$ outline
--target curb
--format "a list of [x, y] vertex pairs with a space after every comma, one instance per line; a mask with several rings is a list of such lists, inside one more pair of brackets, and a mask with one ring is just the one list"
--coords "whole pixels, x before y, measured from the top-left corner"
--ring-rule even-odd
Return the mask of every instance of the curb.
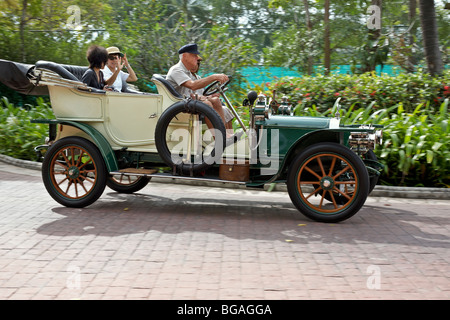
[[42, 163], [37, 162], [33, 161], [17, 159], [12, 157], [0, 154], [0, 161], [8, 164], [23, 168], [31, 169], [40, 171], [42, 166]]
[[[398, 187], [377, 185], [369, 196], [374, 197], [407, 198], [410, 199], [425, 199], [450, 200], [450, 188], [437, 188], [415, 187]], [[152, 181], [155, 182], [180, 184], [202, 186], [229, 188], [234, 188], [249, 189], [242, 185], [238, 185], [229, 183], [197, 181], [193, 180], [172, 179], [162, 178], [153, 178]], [[0, 161], [18, 167], [41, 171], [42, 163], [33, 161], [17, 159], [12, 157], [0, 154]], [[280, 183], [273, 187], [269, 184], [264, 186], [264, 190], [283, 192], [287, 192], [287, 185]]]

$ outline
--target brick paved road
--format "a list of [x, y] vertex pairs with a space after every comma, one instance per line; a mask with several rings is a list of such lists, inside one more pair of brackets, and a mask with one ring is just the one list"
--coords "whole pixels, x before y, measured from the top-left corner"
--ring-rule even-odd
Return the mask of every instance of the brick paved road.
[[339, 224], [315, 223], [298, 214], [285, 193], [211, 188], [152, 183], [136, 195], [121, 195], [107, 189], [98, 202], [86, 209], [74, 209], [62, 207], [52, 200], [45, 190], [38, 172], [0, 164], [0, 299], [450, 299], [450, 219], [450, 201], [426, 201], [380, 198], [369, 198], [362, 210], [350, 220]]

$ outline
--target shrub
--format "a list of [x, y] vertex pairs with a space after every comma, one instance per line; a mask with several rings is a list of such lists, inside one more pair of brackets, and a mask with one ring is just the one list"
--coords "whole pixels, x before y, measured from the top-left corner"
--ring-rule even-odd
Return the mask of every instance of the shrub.
[[344, 109], [362, 107], [366, 106], [374, 101], [373, 109], [384, 109], [402, 103], [405, 112], [413, 112], [417, 104], [429, 102], [431, 110], [437, 110], [446, 97], [450, 97], [450, 70], [446, 70], [442, 77], [433, 77], [426, 73], [419, 72], [412, 74], [401, 74], [397, 76], [377, 76], [373, 73], [367, 73], [360, 75], [356, 75], [306, 76], [299, 78], [287, 77], [279, 79], [272, 83], [267, 83], [264, 87], [256, 89], [270, 95], [272, 90], [276, 90], [279, 97], [285, 94], [296, 108], [296, 113], [300, 114], [301, 110], [315, 106], [321, 112], [331, 108], [337, 98], [341, 98], [340, 103]]
[[[379, 124], [384, 126], [383, 133], [383, 144], [375, 149], [376, 154], [381, 162], [386, 166], [381, 178], [382, 184], [398, 186], [435, 187], [450, 187], [450, 129], [448, 111], [449, 99], [446, 99], [435, 112], [430, 103], [421, 103], [416, 106], [413, 112], [406, 112], [402, 103], [375, 111], [373, 109], [375, 102], [373, 102], [365, 108], [354, 109], [356, 103], [348, 109], [341, 110], [341, 124]], [[321, 112], [314, 106], [301, 111], [302, 115], [315, 116], [332, 116], [337, 111], [335, 107]]]
[[7, 97], [3, 97], [0, 102], [0, 154], [4, 154], [16, 158], [28, 160], [35, 160], [36, 156], [34, 152], [34, 147], [43, 143], [47, 135], [48, 127], [43, 125], [30, 123], [31, 119], [45, 118], [49, 119], [54, 118], [53, 114], [48, 104], [41, 98], [37, 98], [36, 102], [36, 106], [25, 105], [24, 107], [16, 107], [8, 101]]
[[388, 165], [383, 178], [387, 184], [412, 186], [441, 187], [450, 187], [450, 127], [448, 121], [448, 99], [446, 99], [437, 111], [431, 110], [430, 102], [418, 104], [412, 113], [405, 113], [402, 103], [398, 105], [397, 113], [391, 113], [389, 117], [379, 119], [379, 123], [385, 125], [385, 140], [381, 149], [378, 153], [381, 160]]
[[448, 100], [450, 96], [450, 70], [446, 70], [442, 77], [432, 77], [428, 74], [419, 70], [417, 73], [394, 76], [379, 76], [369, 73], [358, 75], [305, 76], [300, 78], [286, 77], [251, 89], [269, 96], [276, 90], [278, 101], [285, 94], [294, 107], [295, 115], [333, 116], [336, 111], [333, 106], [339, 97], [343, 124], [384, 124], [384, 144], [375, 151], [381, 162], [386, 166], [381, 178], [382, 184], [406, 186], [450, 187], [450, 127], [448, 123]]

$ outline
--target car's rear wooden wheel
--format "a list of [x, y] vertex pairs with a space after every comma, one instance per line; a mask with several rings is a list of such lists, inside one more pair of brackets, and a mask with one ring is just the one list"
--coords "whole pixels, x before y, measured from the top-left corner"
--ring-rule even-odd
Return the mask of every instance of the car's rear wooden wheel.
[[130, 176], [118, 174], [119, 175], [111, 175], [107, 180], [107, 186], [113, 190], [120, 193], [126, 193], [130, 194], [138, 191], [144, 188], [149, 182], [151, 178], [142, 176]]

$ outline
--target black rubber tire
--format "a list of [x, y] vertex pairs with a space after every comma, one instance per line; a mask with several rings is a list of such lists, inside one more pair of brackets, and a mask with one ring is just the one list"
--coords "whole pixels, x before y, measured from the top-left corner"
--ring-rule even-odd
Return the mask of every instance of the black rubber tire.
[[[374, 175], [369, 175], [370, 183], [369, 190], [369, 194], [371, 193], [377, 184], [379, 179], [379, 175], [378, 175], [372, 174]], [[378, 159], [373, 150], [370, 150], [364, 155], [365, 159], [376, 161], [378, 160]]]
[[121, 183], [117, 181], [111, 176], [109, 176], [106, 182], [107, 186], [111, 189], [119, 193], [131, 194], [132, 193], [139, 191], [145, 187], [146, 187], [149, 182], [152, 178], [142, 176], [138, 177], [137, 180], [133, 181], [133, 182], [128, 184], [126, 183]]
[[[96, 145], [86, 139], [79, 137], [66, 137], [55, 142], [48, 150], [45, 155], [42, 166], [42, 176], [45, 187], [52, 198], [59, 203], [67, 207], [83, 208], [93, 203], [102, 195], [106, 185], [107, 170], [102, 156]], [[61, 187], [66, 181], [68, 182], [68, 187]], [[74, 190], [76, 192], [75, 196], [68, 194]], [[77, 153], [82, 151], [81, 156]], [[79, 193], [85, 193], [80, 196]], [[68, 155], [69, 151], [72, 155]]]
[[[287, 181], [287, 186], [289, 195], [293, 203], [302, 214], [315, 221], [335, 223], [348, 219], [358, 212], [365, 202], [367, 198], [369, 190], [369, 178], [367, 170], [361, 158], [348, 148], [339, 144], [333, 143], [318, 143], [307, 148], [294, 159], [290, 166]], [[337, 202], [327, 204], [322, 207], [323, 201], [328, 199], [325, 196], [335, 189], [330, 189], [325, 192], [324, 181], [331, 182], [331, 188], [341, 183], [343, 183], [341, 177], [344, 173], [338, 174], [335, 169], [339, 172], [348, 167], [345, 172], [351, 179], [354, 179], [354, 190], [347, 195], [347, 200], [342, 203]], [[299, 189], [302, 184], [313, 186], [314, 190], [307, 197], [303, 194], [305, 191]], [[317, 206], [307, 198], [312, 196], [314, 197], [318, 196], [323, 198]], [[322, 159], [321, 163], [323, 170], [321, 169], [317, 159]], [[312, 168], [316, 175], [309, 172]], [[330, 204], [331, 209], [325, 207]], [[334, 172], [329, 176], [330, 170]], [[332, 178], [339, 175], [337, 179]], [[324, 164], [323, 161], [329, 161]], [[341, 166], [343, 161], [345, 165]]]
[[[222, 154], [225, 147], [226, 139], [226, 135], [225, 126], [219, 114], [211, 107], [197, 100], [186, 100], [175, 103], [164, 111], [159, 119], [155, 129], [155, 142], [159, 155], [164, 162], [171, 168], [176, 167], [178, 172], [186, 175], [200, 172], [206, 169], [214, 163], [214, 159], [218, 159]], [[166, 140], [167, 129], [171, 121], [180, 113], [195, 114], [209, 119], [213, 127], [221, 133], [221, 139], [215, 138], [214, 147], [210, 155], [202, 159], [203, 161], [197, 164], [193, 163], [184, 163], [182, 162], [174, 163]]]

